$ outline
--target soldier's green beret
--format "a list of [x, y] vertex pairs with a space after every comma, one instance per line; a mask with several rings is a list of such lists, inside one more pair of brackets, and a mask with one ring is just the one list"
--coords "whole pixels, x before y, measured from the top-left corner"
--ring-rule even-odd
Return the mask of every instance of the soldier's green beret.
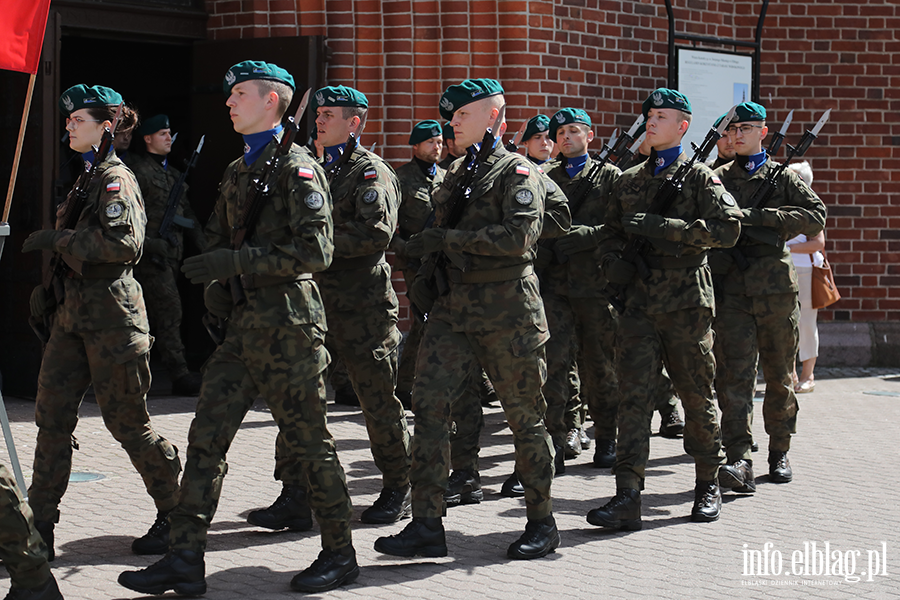
[[722, 121], [727, 115], [728, 113], [726, 112], [718, 117], [714, 123], [713, 126], [714, 129], [718, 129]]
[[147, 135], [151, 135], [161, 130], [170, 128], [169, 118], [163, 114], [159, 114], [144, 120], [138, 128], [135, 133], [140, 137]]
[[679, 91], [666, 88], [659, 88], [649, 95], [642, 105], [642, 112], [645, 118], [647, 117], [650, 109], [675, 109], [690, 114], [692, 112], [690, 102], [686, 96]]
[[225, 94], [230, 94], [233, 86], [239, 83], [250, 80], [269, 80], [283, 83], [295, 91], [295, 83], [293, 78], [290, 73], [284, 69], [274, 64], [261, 61], [251, 61], [247, 60], [239, 63], [231, 67], [225, 75], [223, 83], [223, 87]]
[[361, 92], [353, 88], [341, 85], [325, 87], [317, 91], [315, 95], [316, 107], [349, 107], [368, 108], [368, 101], [366, 96]]
[[424, 120], [415, 125], [410, 135], [408, 143], [414, 145], [429, 139], [442, 135], [442, 129], [440, 123], [435, 120]]
[[737, 105], [734, 118], [732, 119], [731, 123], [740, 123], [752, 121], [764, 121], [767, 115], [766, 110], [764, 107], [754, 102], [744, 102]]
[[536, 116], [529, 119], [521, 141], [524, 142], [528, 140], [536, 134], [548, 131], [550, 118], [542, 114]]
[[444, 140], [455, 140], [455, 133], [453, 128], [451, 127], [449, 122], [444, 124], [442, 131]]
[[70, 88], [63, 93], [59, 100], [58, 105], [61, 113], [67, 117], [73, 112], [85, 108], [93, 108], [112, 105], [117, 105], [123, 102], [122, 96], [112, 89], [107, 87], [98, 85], [89, 87], [83, 84], [79, 84]]
[[468, 79], [457, 85], [448, 86], [441, 98], [439, 108], [440, 113], [443, 118], [450, 120], [458, 109], [473, 102], [497, 95], [504, 94], [504, 90], [498, 81], [491, 79]]
[[592, 123], [590, 118], [586, 112], [582, 109], [572, 108], [565, 108], [556, 112], [550, 120], [550, 137], [555, 140], [559, 126], [572, 123], [579, 123], [591, 127]]

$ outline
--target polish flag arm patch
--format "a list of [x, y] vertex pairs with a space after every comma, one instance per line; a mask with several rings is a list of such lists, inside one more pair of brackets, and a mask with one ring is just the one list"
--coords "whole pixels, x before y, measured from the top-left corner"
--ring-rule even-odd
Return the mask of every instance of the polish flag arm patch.
[[304, 167], [298, 167], [298, 176], [305, 179], [313, 179], [314, 175], [314, 171], [312, 169]]
[[722, 184], [721, 180], [716, 176], [715, 175], [711, 177], [711, 179], [715, 184], [720, 185]]
[[114, 182], [107, 184], [106, 189], [107, 193], [114, 192], [119, 192], [120, 190], [120, 182]]
[[517, 174], [526, 176], [530, 175], [530, 169], [528, 166], [524, 165], [518, 165], [516, 169]]
[[364, 179], [367, 180], [373, 179], [377, 178], [377, 172], [375, 169], [371, 169], [364, 172]]

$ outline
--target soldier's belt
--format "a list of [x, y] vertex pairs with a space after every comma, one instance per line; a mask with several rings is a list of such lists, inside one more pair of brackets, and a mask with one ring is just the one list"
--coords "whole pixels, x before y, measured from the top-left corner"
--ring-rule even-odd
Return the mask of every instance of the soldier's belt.
[[131, 278], [133, 275], [133, 267], [130, 265], [108, 264], [82, 264], [82, 273], [80, 274], [70, 269], [66, 277], [79, 280], [84, 279], [116, 279]]
[[271, 276], [256, 274], [246, 274], [240, 275], [241, 287], [250, 290], [303, 280], [311, 280], [313, 275], [309, 273], [305, 273], [298, 276]]
[[534, 273], [534, 269], [532, 263], [525, 263], [520, 265], [497, 269], [463, 272], [457, 269], [447, 269], [446, 274], [448, 279], [454, 283], [470, 284], [483, 283], [492, 283], [516, 280]]
[[652, 269], [668, 269], [695, 268], [703, 265], [707, 263], [707, 258], [706, 251], [700, 254], [678, 257], [645, 257], [644, 260], [647, 266]]
[[778, 246], [765, 245], [740, 246], [736, 248], [747, 258], [755, 258], [780, 255], [784, 254], [784, 245], [782, 241]]
[[381, 263], [385, 257], [384, 251], [370, 255], [347, 258], [334, 258], [331, 265], [327, 270], [327, 272], [343, 271], [373, 267]]

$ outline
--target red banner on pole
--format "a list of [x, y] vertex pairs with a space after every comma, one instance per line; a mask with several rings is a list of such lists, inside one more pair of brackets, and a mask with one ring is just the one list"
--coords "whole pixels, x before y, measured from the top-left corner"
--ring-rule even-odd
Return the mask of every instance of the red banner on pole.
[[35, 74], [38, 68], [42, 45], [49, 12], [50, 0], [0, 0], [0, 61], [0, 69], [5, 69]]

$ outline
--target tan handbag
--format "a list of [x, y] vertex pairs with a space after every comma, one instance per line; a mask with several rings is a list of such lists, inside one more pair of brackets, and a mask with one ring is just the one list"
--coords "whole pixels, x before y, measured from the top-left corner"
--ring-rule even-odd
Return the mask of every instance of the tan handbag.
[[812, 267], [811, 289], [812, 309], [819, 309], [827, 307], [841, 299], [841, 296], [835, 284], [831, 267], [823, 250], [823, 265], [820, 267], [815, 266], [812, 253], [810, 256]]

